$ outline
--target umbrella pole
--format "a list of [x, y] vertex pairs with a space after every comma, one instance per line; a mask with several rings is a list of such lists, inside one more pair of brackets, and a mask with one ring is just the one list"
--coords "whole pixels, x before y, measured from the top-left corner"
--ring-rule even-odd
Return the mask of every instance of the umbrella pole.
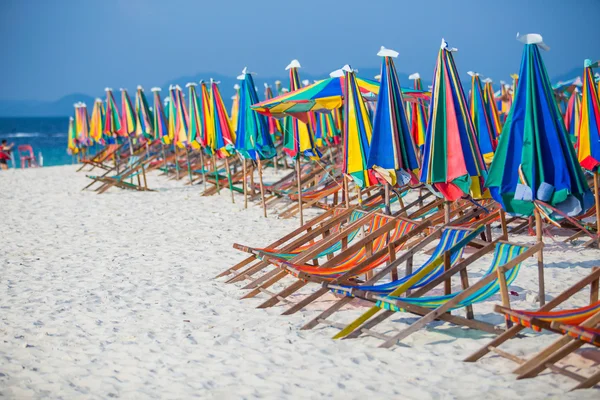
[[[540, 306], [543, 306], [545, 303], [545, 294], [544, 271], [543, 248], [538, 251], [538, 269], [539, 291], [539, 298]], [[536, 234], [538, 243], [543, 243], [542, 232], [542, 219], [538, 209], [536, 208], [534, 212], [536, 224]]]
[[216, 160], [214, 152], [212, 154], [212, 161], [214, 174], [215, 178], [215, 182], [217, 190], [217, 192], [220, 196], [220, 190], [219, 177], [217, 167]]
[[190, 182], [190, 185], [193, 185], [193, 182], [191, 168], [189, 155], [189, 151], [187, 147], [187, 145], [185, 149], [186, 153], [186, 155], [188, 174]]
[[344, 199], [346, 207], [349, 207], [349, 202], [348, 183], [347, 178], [344, 174], [343, 181], [343, 183]]
[[600, 199], [599, 182], [600, 176], [597, 170], [594, 174], [594, 194], [595, 198], [596, 216], [596, 228], [597, 246], [600, 250]]
[[275, 173], [277, 176], [278, 172], [278, 157], [277, 152], [273, 160]]
[[179, 164], [177, 147], [175, 143], [176, 142], [173, 142], [173, 146], [175, 154], [175, 158], [176, 176], [176, 180], [179, 180]]
[[261, 161], [259, 157], [257, 151], [257, 158], [258, 172], [260, 189], [262, 206], [263, 206], [263, 212], [265, 219], [267, 216], [267, 211], [264, 193], [263, 179], [262, 174], [262, 168]]
[[445, 201], [444, 204], [444, 216], [445, 224], [449, 224], [450, 220], [450, 203], [447, 201]]
[[168, 176], [168, 174], [166, 166], [167, 161], [166, 156], [164, 143], [161, 142], [162, 153], [163, 157], [163, 168], [166, 175]]
[[203, 156], [203, 150], [204, 149], [200, 148], [199, 153], [200, 153], [201, 169], [202, 176], [204, 189], [206, 192], [207, 185], [206, 181], [205, 168], [205, 162]]
[[231, 197], [232, 203], [235, 203], [234, 196], [233, 187], [232, 182], [230, 169], [228, 159], [228, 157], [225, 157], [225, 163], [227, 172], [229, 187], [229, 189], [231, 193]]
[[504, 210], [502, 209], [500, 209], [500, 217], [501, 221], [502, 233], [505, 241], [506, 240], [508, 239], [508, 228], [506, 222], [506, 215]]
[[244, 202], [244, 208], [247, 209], [248, 207], [247, 188], [247, 172], [246, 159], [242, 157], [243, 165], [243, 182]]
[[299, 157], [296, 161], [296, 171], [297, 179], [298, 201], [299, 210], [300, 222], [300, 226], [303, 226], [303, 208], [302, 199], [301, 182], [300, 161]]
[[385, 206], [385, 214], [387, 215], [391, 215], [390, 198], [390, 190], [389, 185], [387, 182], [384, 186]]

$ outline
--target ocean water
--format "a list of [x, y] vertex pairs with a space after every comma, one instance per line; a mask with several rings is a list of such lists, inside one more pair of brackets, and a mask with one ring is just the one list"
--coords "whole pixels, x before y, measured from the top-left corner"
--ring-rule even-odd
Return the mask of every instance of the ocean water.
[[66, 152], [67, 144], [67, 137], [69, 117], [4, 117], [0, 119], [0, 140], [6, 139], [10, 143], [14, 143], [14, 147], [13, 152], [16, 165], [15, 167], [20, 168], [20, 162], [18, 154], [17, 146], [25, 144], [31, 145], [38, 162], [40, 161], [40, 153], [43, 160], [43, 166], [65, 165], [73, 163], [73, 157]]

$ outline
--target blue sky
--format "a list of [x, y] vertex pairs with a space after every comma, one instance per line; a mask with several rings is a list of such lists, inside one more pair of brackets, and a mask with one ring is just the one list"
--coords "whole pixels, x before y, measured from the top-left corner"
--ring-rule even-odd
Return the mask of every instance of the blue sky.
[[522, 45], [515, 40], [516, 33], [541, 33], [551, 49], [544, 57], [550, 76], [560, 75], [582, 64], [584, 58], [600, 59], [599, 0], [503, 0], [405, 1], [401, 0], [339, 1], [317, 0], [288, 1], [282, 0], [168, 0], [52, 0], [1, 0], [0, 5], [0, 48], [4, 50], [0, 69], [0, 99], [29, 99], [52, 100], [73, 92], [100, 94], [105, 86], [124, 87], [160, 85], [180, 76], [206, 72], [236, 75], [245, 65], [262, 76], [280, 76], [291, 59], [298, 58], [307, 72], [324, 75], [346, 63], [356, 67], [375, 67], [380, 64], [376, 53], [381, 45], [401, 52], [395, 64], [400, 72], [410, 73], [418, 71], [429, 81], [442, 36], [459, 51], [454, 58], [462, 75], [471, 69], [499, 81], [518, 71]]

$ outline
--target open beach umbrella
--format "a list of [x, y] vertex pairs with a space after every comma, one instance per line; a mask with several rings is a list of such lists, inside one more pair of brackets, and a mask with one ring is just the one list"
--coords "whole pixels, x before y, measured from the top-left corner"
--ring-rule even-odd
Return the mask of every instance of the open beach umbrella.
[[[344, 154], [343, 173], [349, 176], [355, 183], [358, 187], [363, 188], [370, 186], [375, 182], [370, 179], [368, 173], [367, 162], [372, 136], [372, 125], [368, 115], [368, 110], [360, 90], [359, 83], [355, 76], [355, 72], [347, 65], [340, 70], [332, 72], [332, 76], [344, 75], [344, 86], [347, 90], [344, 94], [344, 125], [343, 142]], [[345, 197], [348, 198], [348, 192]]]
[[154, 139], [160, 139], [163, 144], [170, 144], [168, 133], [168, 126], [163, 107], [163, 104], [160, 95], [161, 88], [154, 87], [150, 90], [153, 92], [153, 125]]
[[106, 88], [106, 109], [104, 127], [104, 133], [107, 137], [111, 138], [115, 138], [121, 129], [121, 119], [119, 115], [118, 109], [111, 88]]
[[415, 174], [419, 168], [419, 164], [414, 143], [406, 119], [406, 115], [399, 80], [393, 60], [399, 54], [395, 51], [382, 47], [377, 55], [383, 57], [381, 69], [381, 84], [373, 124], [372, 134], [367, 162], [367, 168], [373, 171], [377, 179], [393, 186], [397, 184], [401, 186], [419, 182]]
[[225, 107], [217, 82], [211, 80], [211, 115], [213, 128], [210, 130], [212, 135], [208, 139], [208, 145], [218, 158], [225, 158], [235, 153], [235, 133]]
[[149, 105], [142, 86], [138, 86], [136, 93], [135, 107], [136, 115], [136, 129], [135, 133], [138, 137], [143, 135], [147, 139], [153, 139], [154, 135], [153, 118]]
[[[532, 216], [536, 208], [541, 202], [568, 216], [576, 216], [588, 209], [594, 201], [572, 146], [556, 101], [539, 49], [548, 49], [539, 34], [529, 34], [521, 36], [517, 39], [525, 44], [521, 64], [515, 102], [504, 125], [486, 183], [493, 196], [509, 214], [521, 216]], [[537, 236], [541, 241], [541, 226]]]
[[579, 124], [581, 116], [581, 95], [578, 89], [575, 89], [571, 95], [567, 104], [566, 111], [565, 110], [564, 120], [566, 128], [571, 137], [572, 142], [576, 140], [578, 133]]
[[197, 83], [187, 83], [186, 86], [188, 89], [188, 97], [189, 127], [188, 135], [189, 142], [192, 148], [199, 149], [206, 146], [206, 142], [203, 135], [204, 124], [203, 121], [202, 105], [198, 98], [196, 91]]
[[[331, 110], [341, 108], [344, 102], [343, 96], [346, 91], [344, 87], [345, 79], [343, 75], [328, 78], [299, 89], [282, 94], [272, 99], [261, 102], [253, 106], [252, 108], [262, 114], [279, 118], [288, 115], [294, 116], [304, 122], [308, 122], [308, 112], [316, 112], [326, 110]], [[375, 81], [361, 78], [354, 76], [359, 92], [364, 95], [371, 96], [376, 95], [379, 90], [379, 83]], [[418, 99], [423, 99], [428, 100], [430, 96], [428, 92], [411, 89], [402, 88], [402, 92], [405, 100], [415, 101]]]
[[480, 151], [474, 126], [467, 105], [463, 89], [460, 83], [459, 76], [452, 54], [456, 49], [449, 47], [443, 38], [434, 73], [431, 103], [429, 110], [429, 117], [424, 146], [420, 181], [433, 186], [449, 201], [454, 201], [464, 196], [471, 195], [475, 199], [485, 197], [483, 183], [487, 173], [486, 166]]
[[582, 101], [581, 105], [577, 139], [578, 160], [585, 169], [590, 171], [597, 172], [600, 165], [600, 102], [595, 84], [593, 78], [593, 67], [599, 67], [599, 62], [593, 63], [589, 60], [585, 60], [584, 69]]
[[104, 144], [103, 132], [104, 114], [104, 107], [103, 102], [100, 98], [95, 100], [90, 121], [90, 138], [99, 144]]
[[[427, 113], [425, 101], [421, 99], [417, 100], [419, 101], [407, 102], [408, 108], [408, 119], [412, 138], [415, 145], [419, 148], [424, 145], [427, 119]], [[408, 78], [414, 81], [414, 89], [421, 91], [422, 89], [422, 81], [419, 73], [413, 73]]]
[[471, 86], [469, 106], [470, 115], [474, 125], [478, 140], [480, 150], [487, 164], [491, 163], [497, 143], [497, 140], [494, 128], [484, 100], [484, 95], [479, 74], [469, 71], [468, 73], [471, 77]]
[[136, 132], [136, 118], [135, 109], [133, 108], [131, 100], [128, 94], [126, 89], [120, 89], [121, 93], [121, 129], [117, 132], [122, 137], [128, 137], [132, 134]]
[[[289, 156], [296, 159], [302, 156], [313, 159], [320, 158], [320, 153], [316, 148], [314, 142], [314, 133], [310, 121], [310, 116], [306, 115], [309, 119], [303, 122], [296, 118], [287, 116], [283, 123], [283, 151]], [[298, 60], [294, 60], [285, 69], [289, 70], [290, 80], [290, 91], [292, 92], [301, 88], [298, 70], [301, 66]]]
[[482, 81], [484, 83], [483, 96], [485, 106], [493, 127], [495, 137], [498, 138], [502, 130], [502, 125], [499, 113], [495, 99], [493, 90], [492, 81], [490, 78], [487, 78]]

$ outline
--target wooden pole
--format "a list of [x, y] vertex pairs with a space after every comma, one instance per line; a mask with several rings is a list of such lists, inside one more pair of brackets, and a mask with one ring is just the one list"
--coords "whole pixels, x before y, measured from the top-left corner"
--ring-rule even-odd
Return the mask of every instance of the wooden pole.
[[448, 224], [450, 221], [450, 202], [446, 201], [444, 203], [444, 216], [445, 224]]
[[175, 154], [175, 158], [176, 176], [176, 180], [178, 180], [180, 179], [179, 174], [179, 164], [177, 147], [175, 143], [176, 142], [173, 142], [173, 146]]
[[162, 153], [163, 157], [163, 168], [166, 175], [168, 176], [167, 164], [167, 160], [166, 156], [164, 143], [161, 142]]
[[506, 240], [508, 239], [508, 229], [506, 221], [506, 215], [504, 210], [502, 208], [500, 211], [500, 217], [501, 221], [502, 233], [505, 241]]
[[217, 190], [217, 192], [220, 196], [220, 188], [218, 171], [217, 167], [216, 160], [214, 152], [212, 153], [212, 157], [213, 169], [215, 178], [215, 182]]
[[299, 156], [296, 161], [297, 186], [298, 194], [297, 192], [298, 200], [299, 211], [300, 221], [300, 226], [304, 226], [303, 219], [303, 206], [302, 201], [301, 180], [300, 159]]
[[257, 151], [256, 160], [257, 158], [258, 171], [260, 190], [262, 206], [263, 206], [263, 212], [265, 219], [267, 216], [267, 211], [265, 199], [263, 182], [262, 171], [262, 165]]
[[346, 207], [349, 207], [349, 202], [348, 183], [347, 178], [344, 174], [343, 179], [343, 183], [344, 195], [345, 203]]
[[597, 246], [600, 250], [600, 196], [599, 185], [600, 174], [596, 171], [594, 174], [594, 194], [595, 198], [596, 216], [596, 228]]
[[191, 169], [189, 154], [189, 150], [188, 150], [187, 146], [185, 147], [187, 166], [189, 179], [190, 181], [190, 185], [193, 185], [193, 181]]
[[[538, 253], [538, 268], [539, 290], [539, 298], [540, 306], [543, 306], [545, 303], [545, 294], [544, 271], [543, 246]], [[536, 224], [536, 234], [538, 243], [543, 243], [542, 232], [542, 221], [541, 216], [537, 208], [533, 210], [534, 212]]]
[[388, 183], [387, 182], [384, 186], [385, 207], [385, 211], [386, 215], [391, 215], [390, 198], [390, 188]]
[[231, 173], [228, 160], [228, 157], [225, 157], [225, 163], [227, 172], [229, 187], [229, 189], [231, 193], [231, 197], [232, 203], [235, 203], [234, 196], [233, 186], [231, 177]]
[[242, 157], [243, 163], [243, 182], [244, 202], [244, 207], [246, 210], [248, 206], [247, 181], [247, 172], [246, 159]]
[[207, 186], [205, 171], [205, 163], [203, 155], [203, 150], [204, 149], [200, 148], [199, 153], [200, 153], [201, 169], [202, 176], [203, 182], [204, 190], [206, 190]]

